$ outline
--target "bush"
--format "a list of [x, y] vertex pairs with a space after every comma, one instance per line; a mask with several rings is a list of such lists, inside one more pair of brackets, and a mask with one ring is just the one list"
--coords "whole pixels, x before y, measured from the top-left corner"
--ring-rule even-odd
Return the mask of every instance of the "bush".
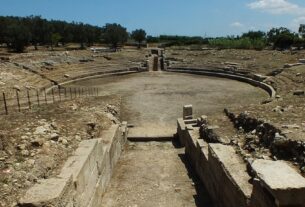
[[288, 33], [283, 33], [279, 35], [278, 36], [276, 39], [274, 43], [274, 48], [281, 49], [289, 49], [294, 43], [294, 36], [292, 34]]

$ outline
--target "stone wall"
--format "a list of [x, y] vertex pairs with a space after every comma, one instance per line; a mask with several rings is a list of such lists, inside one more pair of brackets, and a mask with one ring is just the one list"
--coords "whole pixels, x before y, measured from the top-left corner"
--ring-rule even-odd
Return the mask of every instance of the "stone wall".
[[273, 87], [265, 83], [261, 80], [257, 79], [255, 75], [251, 74], [240, 73], [231, 71], [227, 71], [223, 69], [213, 69], [193, 68], [170, 68], [170, 67], [166, 69], [166, 71], [171, 72], [185, 73], [201, 75], [219, 77], [221, 78], [225, 78], [239, 81], [247, 83], [257, 87], [259, 87], [266, 91], [270, 96], [271, 98], [275, 98], [276, 94], [276, 92]]
[[19, 206], [24, 207], [61, 207], [65, 206], [70, 207], [92, 207], [99, 206], [101, 202], [102, 196], [106, 189], [111, 177], [113, 169], [117, 162], [127, 139], [127, 123], [123, 123], [121, 126], [117, 125], [113, 125], [110, 129], [104, 132], [101, 139], [86, 140], [80, 143], [79, 147], [71, 157], [66, 162], [59, 175], [56, 177], [44, 180], [40, 180], [37, 184], [27, 191], [25, 195], [20, 201]]
[[200, 137], [199, 126], [203, 123], [199, 120], [188, 120], [178, 119], [178, 127], [177, 134], [181, 144], [185, 146], [185, 152], [192, 166], [207, 189], [216, 207], [260, 207], [285, 206], [304, 207], [305, 205], [305, 190], [305, 179], [296, 171], [283, 161], [274, 161], [258, 159], [251, 163], [247, 163], [238, 154], [233, 146], [219, 143], [209, 143]]

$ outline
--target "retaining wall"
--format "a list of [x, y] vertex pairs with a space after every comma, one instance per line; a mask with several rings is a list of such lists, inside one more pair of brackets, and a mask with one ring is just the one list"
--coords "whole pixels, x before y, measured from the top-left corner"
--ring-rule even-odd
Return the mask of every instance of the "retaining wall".
[[167, 68], [166, 71], [171, 72], [184, 73], [201, 75], [217, 77], [230, 79], [239, 81], [247, 83], [257, 87], [259, 87], [266, 91], [270, 96], [271, 98], [275, 98], [276, 94], [276, 92], [273, 87], [261, 81], [257, 80], [256, 80], [252, 77], [253, 75], [246, 74], [240, 73], [235, 73], [231, 71], [220, 70], [214, 69], [216, 70], [211, 69], [193, 68]]
[[200, 137], [198, 124], [197, 120], [188, 120], [178, 119], [178, 125], [177, 134], [181, 144], [185, 146], [185, 152], [193, 168], [207, 189], [216, 207], [289, 207], [304, 207], [305, 205], [305, 190], [305, 179], [296, 171], [289, 166], [286, 162], [265, 160], [258, 159], [249, 165], [237, 154], [234, 147], [229, 145], [207, 143], [205, 140]]
[[82, 141], [73, 155], [66, 162], [60, 173], [57, 177], [38, 181], [38, 183], [28, 190], [25, 195], [20, 201], [19, 206], [24, 207], [96, 207], [100, 205], [102, 197], [110, 180], [114, 166], [115, 166], [120, 156], [127, 139], [127, 123], [123, 123], [121, 126], [117, 125], [113, 125], [109, 130], [103, 132], [101, 139], [95, 139]]
[[[130, 69], [125, 69], [106, 71], [102, 71], [94, 73], [86, 74], [80, 76], [74, 77], [71, 78], [65, 81], [61, 81], [59, 82], [55, 85], [50, 85], [43, 87], [46, 88], [47, 88], [47, 92], [48, 92], [53, 88], [60, 86], [62, 86], [76, 82], [84, 80], [95, 79], [104, 77], [113, 76], [125, 75], [134, 73], [145, 72], [149, 70], [142, 68], [128, 68]], [[45, 89], [40, 89], [43, 90]]]

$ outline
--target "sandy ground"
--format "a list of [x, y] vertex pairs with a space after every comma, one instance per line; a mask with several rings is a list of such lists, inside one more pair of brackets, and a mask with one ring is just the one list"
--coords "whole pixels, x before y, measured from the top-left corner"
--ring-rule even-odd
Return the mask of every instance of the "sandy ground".
[[87, 87], [89, 86], [100, 87], [100, 95], [109, 95], [114, 94], [122, 96], [122, 106], [121, 119], [128, 121], [129, 124], [132, 124], [136, 127], [130, 131], [132, 133], [150, 136], [154, 136], [175, 133], [176, 127], [176, 119], [182, 116], [182, 109], [184, 105], [192, 104], [194, 108], [194, 117], [198, 117], [204, 114], [208, 115], [212, 115], [216, 113], [222, 113], [224, 107], [257, 104], [262, 100], [268, 97], [267, 93], [260, 89], [247, 84], [231, 80], [194, 75], [179, 74], [162, 72], [150, 72], [140, 74], [120, 76], [83, 81], [77, 83], [77, 86]]
[[199, 181], [194, 175], [186, 162], [183, 148], [177, 148], [170, 142], [165, 143], [151, 142], [145, 143], [129, 143], [126, 150], [123, 154], [116, 168], [108, 190], [103, 197], [103, 202], [102, 207], [167, 207], [171, 206], [184, 207], [196, 207], [194, 206], [208, 207], [212, 206], [207, 196], [206, 191]]

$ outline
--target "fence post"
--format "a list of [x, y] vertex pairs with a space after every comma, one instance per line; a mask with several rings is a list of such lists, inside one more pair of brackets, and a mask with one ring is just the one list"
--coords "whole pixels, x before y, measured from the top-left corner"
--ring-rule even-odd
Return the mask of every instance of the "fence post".
[[27, 90], [27, 94], [28, 102], [29, 109], [31, 109], [31, 103], [29, 90]]
[[16, 91], [16, 96], [18, 109], [19, 113], [21, 111], [20, 104], [19, 93], [17, 89]]
[[54, 89], [55, 88], [52, 88], [52, 92], [53, 104], [55, 102]]
[[69, 88], [70, 94], [71, 101], [73, 99], [72, 92], [72, 88]]
[[74, 97], [77, 98], [77, 90], [78, 89], [74, 88]]
[[60, 86], [58, 86], [58, 90], [59, 100], [61, 103], [61, 91]]
[[4, 91], [3, 93], [3, 97], [5, 112], [5, 114], [8, 115], [8, 112], [6, 98]]
[[78, 90], [79, 97], [81, 97], [81, 91], [79, 87]]
[[64, 91], [65, 100], [67, 97], [67, 91], [65, 86]]
[[45, 87], [44, 90], [45, 103], [48, 104], [47, 99], [47, 95]]
[[39, 93], [37, 89], [36, 92], [38, 106], [40, 106]]

